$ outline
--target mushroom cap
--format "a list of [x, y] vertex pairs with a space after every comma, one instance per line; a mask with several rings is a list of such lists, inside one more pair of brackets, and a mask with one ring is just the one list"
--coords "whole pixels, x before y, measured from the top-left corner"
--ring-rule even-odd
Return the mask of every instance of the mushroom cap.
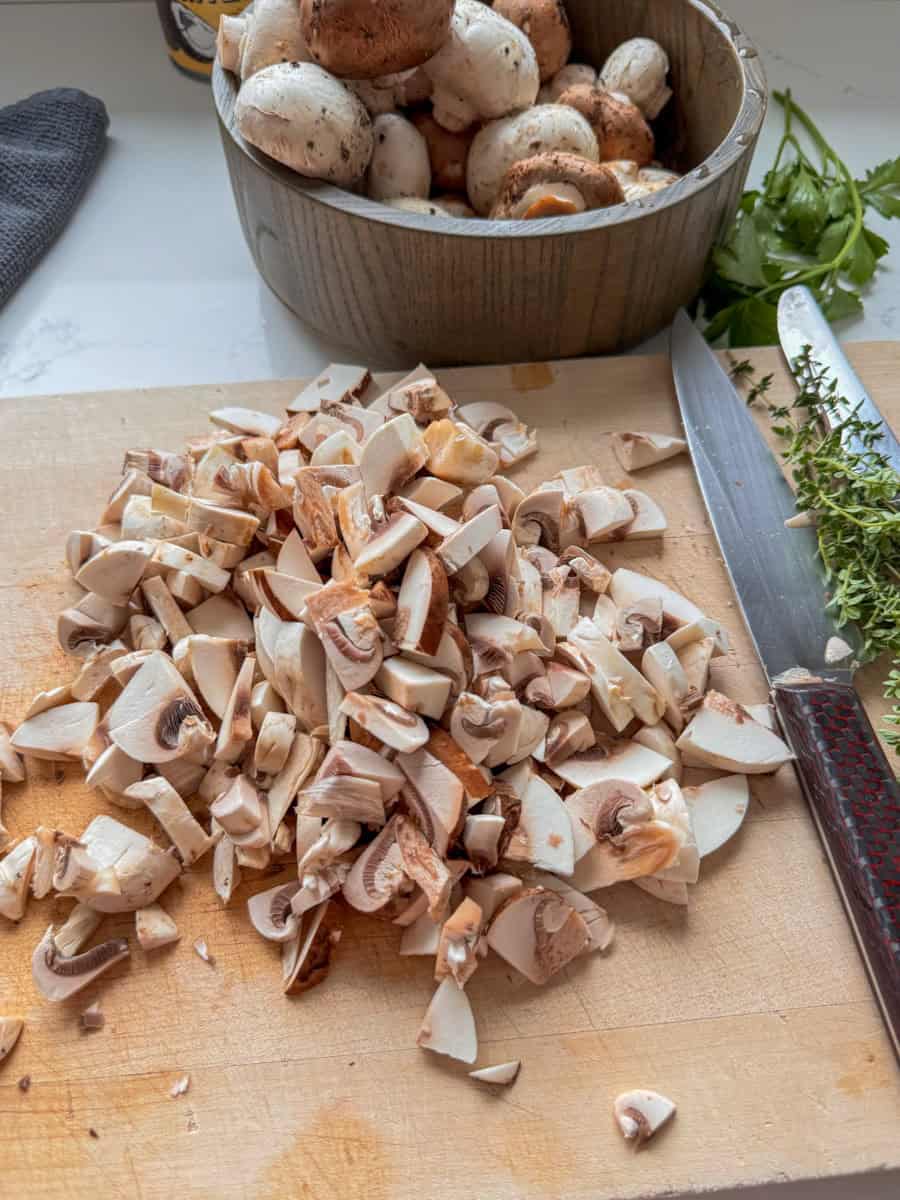
[[309, 52], [315, 61], [335, 76], [368, 79], [403, 71], [419, 66], [435, 54], [447, 38], [454, 6], [453, 0], [299, 0], [301, 30]]
[[644, 166], [653, 161], [655, 150], [654, 135], [639, 108], [622, 95], [608, 91], [600, 87], [576, 84], [560, 94], [558, 104], [576, 109], [589, 123], [597, 139], [599, 150], [599, 161], [630, 160]]
[[659, 44], [649, 38], [637, 37], [624, 42], [611, 52], [599, 74], [599, 83], [610, 90], [623, 93], [640, 108], [648, 120], [655, 119], [671, 97], [672, 92], [665, 82], [670, 66], [667, 54]]
[[304, 176], [327, 180], [339, 186], [350, 186], [362, 176], [371, 158], [374, 144], [371, 118], [362, 102], [337, 79], [313, 63], [276, 63], [257, 72], [242, 85], [235, 106], [235, 117], [242, 136], [260, 150]]
[[525, 33], [534, 47], [542, 83], [552, 78], [566, 63], [572, 48], [572, 36], [566, 11], [562, 0], [494, 0], [493, 9]]
[[582, 197], [588, 211], [624, 202], [624, 193], [613, 173], [606, 168], [578, 155], [559, 151], [551, 151], [515, 162], [504, 175], [501, 190], [490, 215], [495, 219], [508, 218], [529, 190], [536, 185], [564, 183], [573, 186]]
[[467, 190], [473, 206], [482, 217], [490, 212], [501, 190], [507, 171], [518, 161], [548, 151], [569, 152], [598, 163], [600, 155], [596, 136], [588, 120], [572, 106], [552, 104], [534, 106], [514, 115], [491, 121], [484, 125], [472, 142], [467, 163]]
[[386, 200], [406, 197], [426, 199], [431, 189], [431, 171], [428, 147], [425, 139], [413, 123], [400, 114], [388, 113], [376, 117], [373, 127], [374, 145], [368, 173], [368, 196], [376, 200]]
[[532, 45], [523, 32], [480, 0], [456, 0], [448, 36], [437, 52], [423, 67], [432, 82], [434, 115], [439, 124], [454, 131], [465, 129], [479, 119], [492, 119], [533, 105], [540, 85], [538, 62]]

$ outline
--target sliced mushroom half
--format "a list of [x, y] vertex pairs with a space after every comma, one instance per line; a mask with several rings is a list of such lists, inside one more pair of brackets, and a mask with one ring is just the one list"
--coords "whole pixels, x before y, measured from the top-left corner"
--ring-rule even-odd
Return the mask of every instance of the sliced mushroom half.
[[582, 916], [555, 892], [542, 888], [524, 888], [507, 901], [494, 916], [488, 929], [487, 940], [490, 948], [533, 983], [544, 984], [584, 950], [591, 940], [588, 928]]
[[343, 886], [343, 895], [348, 904], [362, 912], [373, 913], [385, 907], [397, 895], [408, 880], [403, 863], [403, 857], [397, 839], [397, 828], [400, 818], [395, 815], [385, 826], [355, 861]]
[[59, 1002], [75, 994], [130, 954], [127, 939], [115, 939], [102, 943], [87, 951], [68, 957], [62, 956], [54, 939], [51, 925], [34, 950], [32, 958], [32, 975], [36, 986], [43, 996], [50, 1001]]
[[292, 909], [291, 901], [300, 888], [300, 882], [295, 880], [285, 884], [281, 884], [258, 893], [250, 898], [247, 903], [248, 914], [254, 927], [262, 937], [275, 942], [287, 942], [294, 938], [299, 930], [299, 918]]

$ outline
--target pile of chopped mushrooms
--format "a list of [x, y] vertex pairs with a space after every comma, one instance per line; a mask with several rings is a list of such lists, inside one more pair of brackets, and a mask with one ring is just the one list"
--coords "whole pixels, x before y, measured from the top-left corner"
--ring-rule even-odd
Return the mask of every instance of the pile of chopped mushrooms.
[[[98, 529], [70, 533], [65, 553], [84, 598], [58, 616], [58, 641], [78, 666], [70, 683], [38, 694], [12, 736], [0, 725], [0, 774], [8, 784], [25, 780], [24, 758], [82, 762], [90, 786], [120, 811], [98, 815], [77, 835], [44, 826], [15, 841], [1, 825], [0, 914], [11, 922], [22, 918], [29, 896], [74, 899], [70, 916], [33, 947], [33, 980], [48, 1001], [69, 998], [130, 953], [127, 939], [91, 942], [106, 915], [134, 911], [138, 944], [149, 950], [177, 939], [179, 930], [159, 902], [184, 870], [209, 870], [221, 903], [229, 905], [245, 871], [255, 880], [273, 864], [296, 864], [295, 877], [251, 896], [246, 913], [261, 937], [281, 945], [283, 991], [294, 994], [323, 982], [338, 946], [343, 905], [399, 927], [399, 954], [432, 957], [436, 990], [421, 1023], [418, 1045], [472, 1064], [478, 1055], [475, 1019], [464, 988], [487, 954], [494, 953], [532, 983], [543, 985], [575, 958], [607, 949], [615, 931], [596, 895], [613, 885], [631, 882], [662, 901], [685, 906], [703, 860], [738, 831], [748, 806], [747, 774], [771, 772], [791, 757], [764, 707], [746, 709], [709, 687], [710, 661], [728, 650], [727, 633], [689, 600], [651, 577], [602, 564], [604, 543], [664, 535], [666, 516], [648, 493], [606, 485], [595, 466], [568, 468], [526, 495], [504, 472], [537, 451], [536, 436], [504, 405], [487, 401], [458, 407], [424, 366], [379, 395], [367, 369], [334, 364], [299, 394], [283, 418], [238, 407], [211, 412], [215, 429], [179, 450], [131, 449]], [[651, 466], [685, 449], [675, 437], [638, 433], [613, 435], [614, 450], [627, 472]], [[623, 1133], [641, 1138], [671, 1113], [659, 1096], [643, 1105], [623, 1101]], [[159, 843], [129, 828], [127, 813], [146, 807], [159, 824]], [[477, 1080], [510, 1084], [519, 1064], [506, 1062], [472, 1073]], [[682, 765], [718, 769], [722, 777], [682, 790]], [[0, 1019], [0, 1058], [15, 1043], [22, 1021]]]
[[233, 115], [241, 135], [248, 142], [305, 177], [325, 180], [401, 210], [439, 218], [531, 219], [563, 216], [644, 199], [681, 178], [658, 162], [653, 124], [671, 100], [668, 53], [652, 39], [637, 36], [619, 45], [598, 67], [570, 60], [574, 42], [562, 0], [420, 0], [257, 0], [247, 13], [221, 18], [217, 44], [219, 63], [240, 81]]

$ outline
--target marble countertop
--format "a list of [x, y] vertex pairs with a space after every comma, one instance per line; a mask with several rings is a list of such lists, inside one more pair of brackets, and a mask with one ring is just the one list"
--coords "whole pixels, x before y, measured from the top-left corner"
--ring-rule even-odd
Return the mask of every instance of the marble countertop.
[[[302, 376], [312, 374], [345, 351], [312, 333], [275, 299], [257, 276], [239, 228], [222, 157], [209, 89], [176, 73], [165, 58], [154, 5], [142, 0], [57, 4], [0, 2], [0, 106], [48, 86], [77, 85], [103, 98], [111, 113], [110, 148], [70, 227], [0, 315], [0, 396]], [[727, 8], [759, 45], [772, 87], [790, 88], [857, 172], [900, 152], [900, 77], [895, 60], [900, 38], [900, 4], [887, 0], [728, 0]], [[900, 1194], [900, 1174], [821, 1184], [785, 1183], [777, 1187], [716, 1195], [719, 1200], [890, 1200]], [[866, 316], [840, 330], [846, 339], [889, 339], [900, 336], [900, 250], [894, 250], [866, 298]], [[772, 113], [764, 131], [751, 180], [758, 182], [778, 137], [779, 115]], [[641, 349], [661, 349], [661, 337]]]
[[[110, 148], [69, 228], [0, 315], [0, 396], [310, 375], [346, 351], [311, 332], [270, 293], [256, 273], [240, 231], [228, 183], [208, 87], [175, 73], [165, 56], [154, 6], [145, 0], [57, 4], [0, 2], [0, 106], [49, 86], [77, 85], [103, 98], [111, 114]], [[729, 0], [729, 10], [759, 44], [772, 87], [791, 86], [853, 168], [860, 171], [900, 151], [900, 80], [895, 57], [900, 38], [900, 3], [880, 0]], [[845, 325], [841, 335], [855, 340], [900, 337], [900, 250], [895, 250], [867, 299], [865, 318]], [[780, 117], [771, 114], [757, 154], [757, 178], [771, 158]], [[641, 349], [660, 349], [660, 336]]]

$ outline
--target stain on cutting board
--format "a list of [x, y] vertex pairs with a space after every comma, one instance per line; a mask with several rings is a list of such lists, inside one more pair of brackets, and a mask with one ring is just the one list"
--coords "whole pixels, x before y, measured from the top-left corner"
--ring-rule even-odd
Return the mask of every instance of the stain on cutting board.
[[889, 1066], [893, 1067], [881, 1054], [879, 1045], [874, 1041], [855, 1041], [848, 1043], [844, 1047], [839, 1061], [845, 1072], [837, 1079], [837, 1088], [849, 1097], [861, 1097], [868, 1092], [888, 1087], [890, 1082]]
[[311, 1123], [300, 1130], [295, 1142], [273, 1162], [265, 1174], [258, 1200], [390, 1200], [393, 1171], [383, 1139], [374, 1125], [354, 1111], [349, 1104], [334, 1104], [320, 1110]]
[[512, 384], [517, 391], [524, 392], [541, 390], [552, 385], [554, 381], [554, 373], [547, 363], [531, 363], [529, 364], [517, 364], [510, 368]]

